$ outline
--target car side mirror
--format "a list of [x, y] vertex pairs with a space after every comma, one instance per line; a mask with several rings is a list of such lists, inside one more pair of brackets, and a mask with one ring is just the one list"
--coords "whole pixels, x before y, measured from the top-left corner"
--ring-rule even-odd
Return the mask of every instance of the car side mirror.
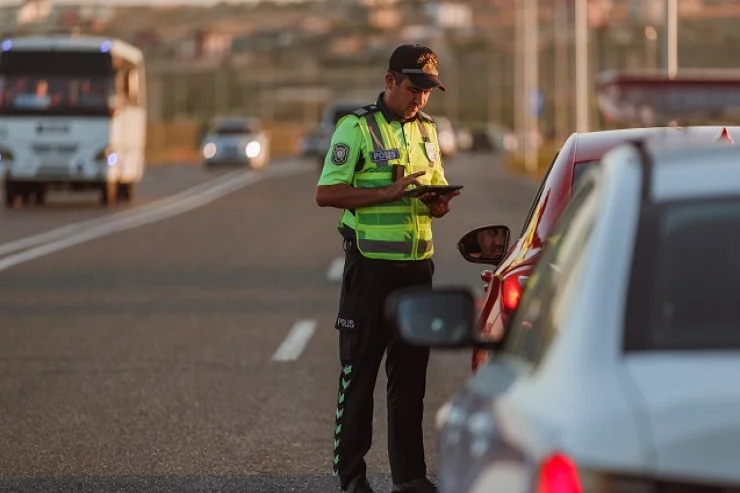
[[494, 225], [476, 228], [470, 231], [461, 237], [457, 244], [458, 249], [463, 257], [469, 262], [487, 264], [497, 265], [502, 261], [508, 250], [510, 239], [510, 229], [504, 225]]
[[475, 345], [477, 330], [477, 315], [474, 298], [469, 289], [452, 287], [435, 289], [423, 288], [414, 288], [396, 291], [387, 298], [385, 309], [385, 315], [391, 322], [402, 339], [411, 345], [445, 348], [471, 347]]

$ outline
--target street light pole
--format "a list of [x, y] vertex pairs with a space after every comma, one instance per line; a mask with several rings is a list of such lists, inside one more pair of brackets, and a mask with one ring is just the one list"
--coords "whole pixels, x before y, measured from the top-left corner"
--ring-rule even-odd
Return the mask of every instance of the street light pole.
[[675, 78], [678, 68], [678, 13], [677, 0], [664, 0], [665, 36], [664, 61], [664, 67], [669, 78]]
[[589, 82], [589, 51], [588, 28], [588, 0], [575, 0], [575, 87], [576, 111], [576, 131], [580, 133], [589, 131], [589, 103], [590, 99]]
[[[514, 78], [513, 83], [514, 107], [514, 131], [517, 138], [517, 143], [522, 142], [522, 137], [526, 131], [524, 116], [526, 109], [526, 97], [524, 71], [526, 53], [526, 49], [524, 40], [526, 35], [524, 9], [525, 7], [523, 3], [527, 0], [516, 0], [513, 2], [515, 18]], [[521, 153], [523, 146], [519, 146], [517, 150]]]
[[568, 95], [570, 83], [569, 79], [568, 32], [569, 27], [567, 6], [565, 0], [557, 0], [552, 4], [553, 14], [554, 40], [554, 68], [555, 98], [554, 102], [556, 138], [560, 141], [564, 141], [568, 134], [570, 107]]
[[527, 170], [534, 171], [537, 167], [538, 145], [536, 140], [538, 136], [538, 124], [539, 90], [538, 86], [539, 72], [538, 5], [538, 0], [524, 0], [524, 84], [525, 90], [524, 99], [524, 128], [525, 166]]

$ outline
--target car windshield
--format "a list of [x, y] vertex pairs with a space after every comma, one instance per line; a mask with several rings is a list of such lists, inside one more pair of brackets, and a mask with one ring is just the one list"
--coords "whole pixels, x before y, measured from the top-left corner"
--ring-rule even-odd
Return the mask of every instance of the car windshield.
[[109, 115], [114, 102], [115, 90], [113, 77], [104, 75], [38, 75], [8, 75], [0, 77], [0, 115], [55, 115], [72, 116], [76, 115], [105, 116]]
[[692, 201], [660, 206], [655, 223], [640, 241], [645, 242], [644, 251], [651, 252], [643, 260], [648, 271], [635, 273], [634, 286], [644, 285], [645, 290], [633, 304], [638, 307], [631, 320], [643, 319], [647, 324], [636, 337], [643, 338], [640, 345], [645, 349], [740, 349], [740, 227], [740, 198], [733, 199]]
[[230, 121], [226, 122], [220, 122], [214, 125], [211, 133], [217, 135], [241, 135], [254, 133], [256, 132], [255, 125], [247, 121]]
[[599, 160], [593, 160], [591, 161], [584, 161], [576, 163], [574, 167], [573, 175], [573, 179], [572, 183], [575, 184], [578, 180], [584, 173], [586, 171], [591, 168], [595, 165], [599, 163]]

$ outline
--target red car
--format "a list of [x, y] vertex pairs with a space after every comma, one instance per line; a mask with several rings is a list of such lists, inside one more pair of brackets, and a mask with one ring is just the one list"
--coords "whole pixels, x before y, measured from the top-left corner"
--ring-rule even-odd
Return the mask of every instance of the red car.
[[[606, 152], [618, 145], [634, 139], [687, 139], [701, 143], [719, 142], [734, 143], [730, 135], [740, 135], [740, 127], [699, 126], [695, 127], [666, 127], [627, 129], [575, 134], [569, 137], [553, 160], [534, 199], [517, 241], [509, 248], [510, 229], [505, 226], [488, 226], [474, 229], [463, 236], [458, 243], [458, 248], [465, 259], [475, 263], [493, 264], [496, 271], [484, 270], [480, 275], [487, 288], [479, 321], [482, 338], [488, 340], [500, 340], [520, 300], [527, 280], [536, 263], [553, 226], [570, 197], [573, 183], [591, 165], [597, 163]], [[474, 372], [488, 356], [488, 351], [477, 350], [473, 352], [472, 367]]]

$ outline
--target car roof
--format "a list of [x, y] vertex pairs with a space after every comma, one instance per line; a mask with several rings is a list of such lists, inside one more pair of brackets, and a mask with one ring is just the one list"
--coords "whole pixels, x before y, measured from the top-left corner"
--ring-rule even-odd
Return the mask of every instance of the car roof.
[[239, 125], [244, 125], [242, 124], [253, 125], [259, 123], [259, 119], [255, 117], [237, 116], [222, 116], [214, 118], [212, 123], [217, 126], [226, 125], [224, 126]]
[[736, 126], [717, 126], [662, 127], [656, 127], [621, 129], [584, 133], [573, 134], [575, 141], [575, 163], [598, 160], [609, 150], [618, 145], [633, 140], [647, 139], [663, 143], [691, 141], [696, 144], [711, 144], [719, 137], [724, 128], [733, 140], [740, 137], [740, 127]]
[[658, 202], [674, 200], [728, 196], [740, 197], [740, 148], [733, 146], [698, 146], [678, 144], [647, 149], [651, 159], [650, 198]]

